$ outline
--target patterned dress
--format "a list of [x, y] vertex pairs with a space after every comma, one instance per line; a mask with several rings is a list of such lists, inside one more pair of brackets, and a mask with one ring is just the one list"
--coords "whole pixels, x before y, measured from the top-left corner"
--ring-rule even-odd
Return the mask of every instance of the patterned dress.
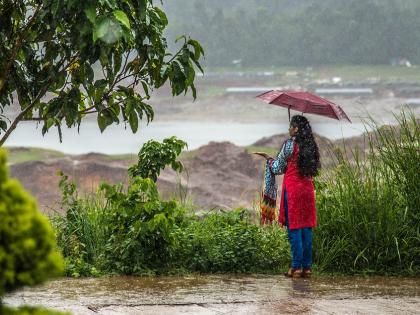
[[275, 175], [285, 174], [283, 181], [280, 208], [278, 220], [281, 225], [285, 225], [286, 221], [284, 207], [284, 197], [287, 193], [288, 211], [288, 229], [295, 229], [316, 226], [315, 192], [311, 176], [305, 177], [300, 175], [297, 164], [299, 152], [299, 146], [293, 138], [289, 138], [283, 145], [281, 150], [276, 159], [267, 160], [264, 196], [275, 202], [277, 193], [277, 187]]

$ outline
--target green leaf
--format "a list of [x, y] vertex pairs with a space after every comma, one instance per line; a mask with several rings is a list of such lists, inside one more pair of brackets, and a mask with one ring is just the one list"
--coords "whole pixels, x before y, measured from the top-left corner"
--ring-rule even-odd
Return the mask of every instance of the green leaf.
[[154, 8], [155, 11], [158, 15], [161, 20], [161, 23], [165, 26], [169, 25], [168, 24], [168, 20], [166, 15], [162, 10], [157, 7]]
[[131, 115], [129, 117], [129, 123], [133, 133], [136, 133], [138, 129], [138, 118], [137, 113], [133, 111]]
[[196, 66], [198, 67], [202, 74], [203, 73], [204, 75], [204, 71], [201, 66], [200, 63], [193, 58], [191, 58]]
[[115, 17], [120, 23], [126, 27], [126, 28], [131, 29], [130, 23], [128, 18], [126, 14], [122, 11], [121, 10], [117, 10], [113, 12], [113, 13]]
[[149, 98], [150, 98], [149, 92], [149, 88], [147, 83], [145, 82], [147, 81], [141, 80], [141, 83], [143, 87], [143, 89], [148, 99]]
[[180, 36], [175, 39], [175, 42], [176, 44], [179, 40], [184, 39], [185, 44], [187, 41], [187, 39], [185, 35], [182, 35]]
[[8, 130], [7, 129], [7, 122], [3, 120], [0, 120], [0, 129], [4, 131]]
[[96, 20], [96, 9], [94, 7], [90, 7], [84, 10], [85, 14], [89, 21], [93, 24], [95, 24]]
[[93, 34], [93, 40], [95, 43], [97, 39], [100, 39], [111, 33], [113, 33], [113, 27], [116, 22], [111, 19], [112, 18], [106, 17], [102, 17], [100, 20], [95, 23]]
[[102, 17], [100, 20], [95, 22], [93, 33], [93, 39], [94, 43], [99, 39], [103, 37], [108, 32], [109, 26], [109, 19]]
[[197, 97], [197, 92], [195, 87], [193, 83], [191, 86], [191, 88], [193, 95], [194, 101]]
[[120, 51], [118, 50], [116, 50], [113, 56], [114, 65], [113, 70], [116, 75], [121, 68], [122, 60], [122, 55]]
[[55, 121], [55, 119], [53, 118], [48, 118], [46, 124], [46, 128], [49, 129], [52, 127]]
[[197, 40], [189, 39], [187, 43], [188, 45], [193, 46], [194, 50], [194, 60], [199, 60], [200, 56], [203, 55], [204, 57], [204, 51], [202, 47]]
[[[14, 103], [24, 109], [39, 95], [41, 99], [47, 97], [47, 104], [33, 106], [23, 118], [28, 119], [38, 114], [43, 119], [44, 133], [53, 128], [66, 124], [71, 127], [80, 126], [82, 120], [88, 115], [95, 111], [103, 113], [97, 117], [99, 129], [103, 132], [107, 126], [118, 121], [117, 116], [131, 126], [134, 132], [140, 128], [140, 122], [153, 120], [153, 108], [142, 102], [150, 97], [151, 91], [169, 81], [174, 95], [187, 92], [191, 86], [193, 97], [197, 94], [192, 86], [197, 69], [193, 62], [198, 62], [197, 58], [202, 57], [202, 48], [197, 42], [185, 36], [178, 39], [182, 47], [178, 52], [171, 55], [164, 33], [167, 17], [161, 6], [152, 0], [126, 0], [70, 1], [51, 0], [41, 11], [24, 30], [25, 35], [19, 33], [24, 29], [17, 27], [23, 23], [33, 9], [33, 1], [18, 1], [19, 5], [2, 12], [10, 16], [0, 33], [0, 44], [11, 36], [10, 42], [22, 35], [26, 39], [21, 48], [16, 53], [15, 60], [24, 67], [12, 65], [7, 76], [0, 78], [0, 83], [3, 94], [0, 98], [1, 105], [13, 104], [13, 97], [19, 101]], [[121, 88], [117, 84], [128, 84], [123, 78], [132, 78], [134, 75], [140, 88], [137, 92], [132, 88]], [[0, 117], [0, 131], [4, 130], [10, 122]], [[5, 56], [13, 55], [12, 48], [3, 45]], [[133, 105], [127, 106], [127, 99], [132, 101]], [[57, 34], [61, 34], [59, 40], [54, 40]], [[14, 25], [16, 32], [11, 32]]]
[[105, 129], [107, 129], [105, 128], [115, 122], [117, 123], [119, 122], [118, 117], [116, 117], [110, 109], [106, 108], [98, 113], [98, 119], [97, 117], [98, 123], [98, 125], [102, 133]]
[[104, 115], [101, 113], [99, 113], [97, 119], [98, 125], [100, 129], [101, 133], [106, 129], [107, 125], [105, 115]]

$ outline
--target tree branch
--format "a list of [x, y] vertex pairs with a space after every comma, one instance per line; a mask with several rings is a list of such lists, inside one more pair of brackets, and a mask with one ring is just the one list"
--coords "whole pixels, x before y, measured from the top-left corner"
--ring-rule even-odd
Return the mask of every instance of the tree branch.
[[[0, 140], [0, 147], [3, 146], [3, 145], [10, 135], [16, 128], [19, 122], [23, 120], [26, 114], [27, 114], [34, 109], [33, 108], [41, 98], [45, 95], [48, 90], [48, 89], [51, 84], [52, 75], [51, 74], [47, 81], [47, 83], [44, 87], [26, 108], [21, 112], [19, 114], [14, 120], [10, 126]], [[65, 59], [61, 59], [59, 63], [58, 64], [58, 68], [62, 67], [64, 63]]]
[[24, 118], [20, 120], [23, 121], [39, 121], [37, 122], [41, 121], [44, 121], [44, 118], [38, 117], [34, 117], [30, 118]]
[[[31, 104], [17, 116], [6, 132], [3, 136], [0, 141], [0, 147], [3, 146], [4, 143], [10, 135], [16, 128], [19, 122], [23, 120], [24, 116], [30, 111], [32, 110], [36, 103], [42, 97], [40, 92], [38, 96], [35, 100], [33, 100]], [[45, 92], [42, 94], [45, 94], [47, 90], [47, 88], [45, 88]]]
[[[34, 13], [26, 25], [20, 32], [18, 31], [21, 35], [22, 36], [18, 36], [16, 40], [10, 55], [6, 62], [4, 67], [2, 70], [2, 75], [0, 78], [0, 94], [6, 83], [6, 79], [9, 73], [11, 67], [19, 51], [24, 43], [25, 39], [26, 33], [29, 28], [33, 24], [43, 5], [42, 1], [37, 7], [34, 12]], [[1, 147], [1, 142], [0, 145]]]

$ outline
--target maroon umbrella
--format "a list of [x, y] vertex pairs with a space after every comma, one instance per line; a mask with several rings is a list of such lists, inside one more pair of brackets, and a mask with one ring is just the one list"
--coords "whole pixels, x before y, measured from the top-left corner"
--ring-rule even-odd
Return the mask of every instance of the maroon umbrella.
[[310, 113], [328, 117], [339, 120], [346, 120], [351, 121], [341, 108], [341, 107], [327, 100], [308, 92], [294, 91], [284, 91], [272, 90], [256, 96], [260, 99], [268, 103], [288, 108], [289, 120], [290, 122], [290, 109], [292, 109], [304, 113]]

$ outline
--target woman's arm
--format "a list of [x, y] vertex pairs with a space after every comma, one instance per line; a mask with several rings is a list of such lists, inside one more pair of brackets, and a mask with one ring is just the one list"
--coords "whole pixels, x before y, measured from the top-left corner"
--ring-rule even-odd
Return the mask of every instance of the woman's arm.
[[276, 175], [284, 174], [286, 170], [287, 166], [287, 162], [288, 158], [292, 155], [293, 151], [293, 145], [294, 147], [293, 139], [289, 138], [291, 139], [286, 140], [281, 149], [277, 157], [277, 159], [269, 159], [267, 160], [267, 164], [271, 172]]

